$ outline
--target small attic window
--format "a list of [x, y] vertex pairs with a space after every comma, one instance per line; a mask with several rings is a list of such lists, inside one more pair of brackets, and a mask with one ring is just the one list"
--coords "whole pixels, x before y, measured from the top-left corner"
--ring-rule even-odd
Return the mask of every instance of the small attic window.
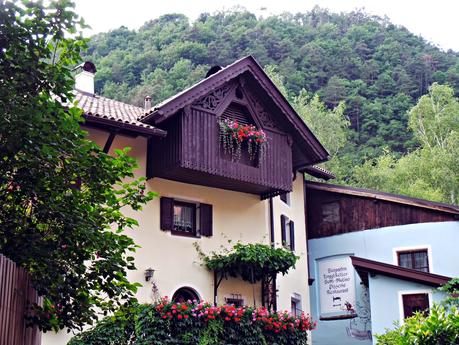
[[236, 121], [240, 124], [246, 124], [255, 125], [255, 123], [252, 118], [249, 111], [246, 106], [236, 103], [233, 102], [228, 106], [222, 114], [221, 117], [222, 120], [226, 119], [230, 119], [231, 120]]

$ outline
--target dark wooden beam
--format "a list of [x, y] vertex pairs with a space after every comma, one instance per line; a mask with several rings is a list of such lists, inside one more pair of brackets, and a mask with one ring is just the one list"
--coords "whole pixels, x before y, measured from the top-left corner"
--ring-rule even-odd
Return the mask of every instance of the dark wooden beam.
[[119, 129], [115, 129], [117, 130], [112, 130], [109, 135], [103, 149], [104, 154], [105, 152], [107, 155], [113, 142], [115, 138], [119, 131]]

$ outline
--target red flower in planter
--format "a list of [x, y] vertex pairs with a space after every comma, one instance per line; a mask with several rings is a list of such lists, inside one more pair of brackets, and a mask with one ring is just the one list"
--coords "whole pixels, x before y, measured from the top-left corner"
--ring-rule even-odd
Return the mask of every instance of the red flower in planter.
[[243, 142], [246, 141], [250, 157], [253, 161], [258, 156], [261, 161], [264, 157], [266, 152], [267, 138], [263, 130], [259, 129], [252, 125], [245, 124], [240, 124], [236, 121], [226, 119], [219, 122], [220, 132], [220, 141], [223, 146], [225, 153], [230, 153], [236, 161], [236, 159], [240, 159], [241, 147]]

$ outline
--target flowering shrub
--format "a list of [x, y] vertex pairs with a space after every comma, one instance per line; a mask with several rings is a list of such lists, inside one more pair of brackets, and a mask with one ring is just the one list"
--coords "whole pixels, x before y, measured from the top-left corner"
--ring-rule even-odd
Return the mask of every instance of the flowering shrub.
[[[153, 305], [139, 305], [125, 313], [119, 313], [113, 317], [107, 318], [94, 328], [80, 334], [71, 340], [69, 345], [136, 344], [197, 344], [201, 345], [234, 344], [247, 345], [251, 344], [305, 345], [307, 341], [307, 332], [314, 329], [315, 325], [309, 316], [304, 314], [298, 317], [293, 316], [287, 312], [272, 313], [263, 307], [255, 308], [245, 306], [237, 307], [231, 305], [215, 307], [206, 302], [188, 301], [184, 303], [173, 303], [167, 297]], [[110, 334], [114, 334], [112, 340]]]
[[259, 160], [259, 164], [264, 158], [266, 154], [267, 142], [267, 138], [265, 132], [261, 129], [259, 130], [253, 125], [240, 124], [236, 121], [226, 119], [219, 122], [220, 132], [220, 141], [225, 153], [231, 155], [233, 161], [241, 159], [242, 144], [246, 143], [250, 159], [254, 161], [258, 156]]

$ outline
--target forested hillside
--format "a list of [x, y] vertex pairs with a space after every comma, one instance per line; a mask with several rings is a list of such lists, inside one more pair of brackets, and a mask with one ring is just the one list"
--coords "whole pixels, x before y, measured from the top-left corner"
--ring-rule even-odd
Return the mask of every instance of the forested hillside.
[[444, 52], [409, 32], [404, 28], [393, 25], [386, 19], [370, 16], [360, 11], [347, 14], [335, 14], [315, 7], [311, 12], [259, 18], [249, 12], [235, 11], [201, 15], [194, 23], [181, 14], [166, 15], [146, 23], [137, 32], [122, 28], [95, 36], [91, 39], [88, 57], [93, 60], [98, 68], [96, 88], [101, 94], [129, 102], [141, 104], [145, 95], [151, 95], [154, 102], [160, 101], [201, 79], [210, 66], [218, 64], [223, 66], [251, 53], [263, 66], [276, 65], [278, 73], [284, 77], [285, 84], [290, 96], [297, 95], [303, 87], [310, 93], [317, 93], [328, 107], [334, 107], [343, 99], [346, 106], [345, 114], [349, 117], [353, 131], [351, 140], [357, 144], [360, 158], [376, 157], [384, 146], [396, 152], [404, 152], [414, 146], [407, 128], [407, 112], [433, 82], [447, 83], [459, 90], [459, 54], [454, 52]]
[[[335, 182], [355, 185], [450, 202], [458, 202], [459, 184], [451, 167], [459, 165], [455, 122], [459, 117], [458, 99], [454, 98], [459, 94], [459, 53], [451, 51], [445, 52], [385, 18], [371, 16], [361, 11], [345, 14], [335, 14], [316, 7], [311, 12], [258, 18], [252, 13], [240, 10], [201, 15], [194, 23], [182, 14], [166, 15], [146, 23], [137, 31], [122, 28], [91, 37], [87, 58], [95, 62], [97, 67], [96, 90], [105, 96], [140, 105], [146, 95], [150, 95], [156, 103], [180, 91], [204, 77], [208, 69], [214, 65], [227, 65], [250, 53], [258, 60], [332, 155], [332, 159], [325, 166], [337, 175]], [[450, 126], [442, 127], [448, 135], [447, 145], [429, 147], [421, 139], [425, 130], [437, 135], [438, 127], [446, 117]], [[436, 125], [420, 129], [411, 123], [418, 113], [422, 120], [425, 113], [419, 112], [420, 103]], [[428, 95], [429, 87], [434, 83], [451, 87], [440, 86]], [[426, 104], [439, 104], [437, 108], [428, 108]], [[439, 106], [448, 104], [446, 113]]]

